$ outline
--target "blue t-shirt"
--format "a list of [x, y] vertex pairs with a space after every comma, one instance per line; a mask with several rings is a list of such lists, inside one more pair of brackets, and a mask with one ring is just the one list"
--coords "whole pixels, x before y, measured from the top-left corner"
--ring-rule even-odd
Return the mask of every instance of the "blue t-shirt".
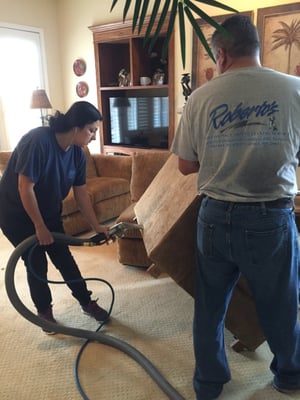
[[34, 182], [34, 189], [41, 214], [45, 222], [58, 221], [60, 218], [62, 206], [62, 201], [67, 195], [72, 186], [79, 186], [85, 184], [86, 180], [86, 159], [83, 151], [79, 146], [71, 145], [66, 152], [59, 146], [52, 130], [47, 127], [40, 127], [30, 131], [24, 135], [13, 152], [6, 169], [0, 182], [0, 221], [9, 221], [10, 217], [17, 218], [27, 218], [27, 214], [22, 204], [18, 189], [18, 174], [24, 175]]

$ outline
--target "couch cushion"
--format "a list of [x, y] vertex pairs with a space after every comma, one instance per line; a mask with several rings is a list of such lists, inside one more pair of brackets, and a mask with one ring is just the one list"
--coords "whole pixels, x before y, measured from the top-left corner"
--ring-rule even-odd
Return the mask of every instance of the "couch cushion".
[[97, 176], [117, 177], [126, 179], [129, 181], [131, 180], [132, 164], [132, 157], [125, 155], [117, 155], [97, 154], [93, 154], [92, 156], [97, 172]]
[[152, 262], [147, 255], [145, 247], [143, 241], [138, 239], [133, 239], [121, 238], [123, 239], [118, 238], [118, 257], [120, 263], [126, 265], [146, 268], [150, 266]]
[[86, 146], [84, 147], [84, 151], [86, 158], [86, 177], [89, 178], [97, 177], [97, 173], [95, 165], [93, 158], [90, 153], [88, 146]]
[[[72, 214], [78, 211], [79, 209], [75, 200], [74, 196], [73, 189], [71, 188], [66, 198], [64, 199], [62, 207], [62, 216], [64, 216]], [[92, 197], [89, 193], [89, 195], [92, 201]]]
[[132, 201], [134, 202], [138, 201], [147, 188], [166, 161], [170, 155], [170, 153], [165, 151], [156, 151], [152, 152], [139, 152], [133, 153], [132, 158], [132, 176], [130, 188]]
[[[127, 180], [121, 178], [101, 177], [97, 177], [88, 179], [86, 184], [88, 193], [93, 204], [94, 204], [107, 199], [124, 194], [129, 193], [130, 190], [129, 183]], [[65, 216], [74, 213], [78, 211], [78, 207], [74, 198], [73, 190], [72, 188], [63, 202], [62, 216]]]
[[[134, 208], [136, 204], [137, 203], [133, 202], [127, 208], [123, 210], [119, 216], [116, 221], [116, 223], [123, 222], [135, 223], [136, 222], [136, 218], [134, 210]], [[142, 233], [140, 230], [134, 229], [130, 229], [124, 232], [124, 238], [138, 239], [142, 239]]]
[[70, 235], [76, 235], [91, 229], [91, 227], [87, 221], [84, 218], [80, 212], [76, 212], [72, 214], [69, 214], [63, 217], [63, 224], [65, 232]]
[[120, 178], [104, 177], [97, 177], [95, 178], [91, 178], [87, 180], [87, 189], [90, 194], [92, 198], [92, 203], [97, 203], [103, 200], [107, 199], [124, 194], [129, 192], [130, 190], [129, 182], [125, 179]]

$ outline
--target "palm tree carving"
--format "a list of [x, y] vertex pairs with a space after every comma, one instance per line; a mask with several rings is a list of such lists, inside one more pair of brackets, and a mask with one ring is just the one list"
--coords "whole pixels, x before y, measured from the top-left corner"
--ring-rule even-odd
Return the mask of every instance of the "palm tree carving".
[[300, 51], [300, 20], [292, 20], [291, 24], [289, 25], [283, 21], [279, 21], [281, 28], [274, 31], [272, 35], [273, 41], [273, 45], [271, 51], [275, 50], [281, 47], [284, 47], [284, 50], [288, 52], [287, 63], [288, 61], [287, 68], [287, 73], [292, 74], [291, 67], [291, 55], [292, 47], [295, 46]]

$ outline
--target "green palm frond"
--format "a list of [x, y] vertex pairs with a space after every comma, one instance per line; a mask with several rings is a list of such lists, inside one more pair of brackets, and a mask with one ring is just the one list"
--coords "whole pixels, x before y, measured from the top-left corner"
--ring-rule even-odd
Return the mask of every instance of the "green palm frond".
[[152, 49], [157, 40], [162, 27], [168, 12], [171, 0], [166, 0], [159, 19], [156, 30], [151, 40], [149, 47], [149, 51], [150, 53]]
[[220, 8], [230, 12], [236, 13], [238, 11], [233, 8], [228, 6], [220, 2], [212, 0], [195, 0], [195, 1], [206, 4], [210, 6], [217, 7], [215, 8]]
[[139, 21], [138, 33], [140, 33], [142, 29], [144, 23], [145, 17], [146, 17], [149, 4], [150, 3], [145, 1], [143, 4], [141, 13]]
[[126, 0], [126, 1], [123, 12], [123, 23], [126, 19], [126, 17], [130, 7], [131, 3], [132, 0]]
[[166, 40], [165, 38], [162, 50], [162, 54], [161, 58], [164, 60], [166, 59], [167, 51], [168, 51], [168, 47], [173, 30], [174, 29], [175, 21], [177, 13], [178, 0], [173, 0], [172, 8], [171, 9], [170, 18], [168, 26], [166, 36]]
[[110, 12], [113, 10], [118, 1], [119, 0], [113, 0], [113, 2], [111, 6]]
[[[158, 14], [161, 1], [159, 0], [155, 0], [152, 10], [151, 15], [147, 29], [145, 35], [144, 39], [144, 43], [146, 43], [150, 38], [151, 32], [156, 18]], [[146, 1], [148, 0], [143, 0]]]
[[[185, 0], [187, 7], [184, 9], [194, 11], [195, 13], [209, 24], [216, 29], [217, 29], [225, 35], [229, 33], [219, 24], [212, 18], [202, 10], [194, 5], [190, 0]], [[195, 20], [193, 16], [191, 15], [194, 20]]]
[[183, 2], [180, 1], [178, 4], [179, 22], [180, 36], [181, 52], [181, 56], [182, 60], [183, 68], [185, 68], [186, 56], [186, 49], [185, 45], [186, 41], [185, 32], [185, 28], [184, 9]]
[[134, 30], [136, 26], [138, 21], [141, 8], [142, 2], [142, 0], [136, 0], [134, 11], [133, 22], [132, 29]]
[[[164, 41], [162, 58], [164, 57], [167, 51], [168, 44], [174, 29], [174, 24], [177, 14], [179, 19], [179, 31], [180, 37], [181, 55], [183, 66], [185, 66], [186, 50], [185, 21], [185, 15], [192, 26], [195, 33], [203, 45], [210, 57], [214, 60], [210, 47], [195, 19], [193, 13], [202, 18], [205, 22], [224, 33], [226, 32], [219, 24], [194, 3], [201, 3], [235, 13], [239, 11], [216, 0], [154, 0], [151, 11], [149, 7], [150, 0], [123, 0], [124, 4], [123, 15], [123, 22], [126, 19], [131, 3], [134, 3], [134, 7], [132, 29], [134, 30], [138, 24], [138, 32], [140, 33], [145, 21], [145, 17], [149, 8], [150, 17], [144, 37], [144, 45], [149, 41], [150, 50], [158, 38], [164, 22], [169, 15], [167, 31]], [[119, 0], [112, 0], [111, 12], [112, 11]], [[153, 27], [158, 17], [159, 19], [154, 32]]]
[[187, 7], [185, 10], [185, 11], [190, 22], [196, 34], [201, 41], [207, 53], [214, 62], [215, 62], [215, 59], [210, 47], [199, 25], [195, 19], [191, 12]]

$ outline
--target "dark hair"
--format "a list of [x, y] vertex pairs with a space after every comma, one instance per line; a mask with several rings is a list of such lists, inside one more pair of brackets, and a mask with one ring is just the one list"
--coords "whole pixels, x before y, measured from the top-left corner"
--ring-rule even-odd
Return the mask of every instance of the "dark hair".
[[211, 44], [213, 49], [222, 48], [227, 52], [230, 57], [252, 56], [258, 54], [260, 49], [260, 45], [258, 33], [256, 28], [249, 17], [239, 14], [233, 16], [226, 19], [221, 25], [227, 32], [227, 34], [221, 32], [217, 30], [212, 34]]
[[61, 133], [66, 132], [75, 127], [83, 128], [87, 124], [102, 120], [102, 116], [98, 109], [90, 103], [85, 101], [78, 101], [73, 104], [65, 114], [61, 113], [58, 110], [55, 115], [49, 118], [49, 125], [55, 132], [59, 132]]

